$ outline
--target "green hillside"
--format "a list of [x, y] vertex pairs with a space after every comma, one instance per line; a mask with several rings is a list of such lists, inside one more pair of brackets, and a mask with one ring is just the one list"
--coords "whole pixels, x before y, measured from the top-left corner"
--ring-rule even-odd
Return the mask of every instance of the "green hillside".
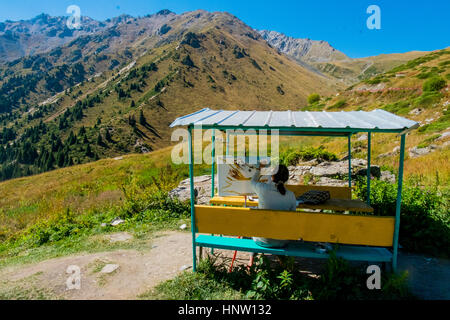
[[[129, 153], [144, 153], [170, 145], [168, 125], [177, 117], [204, 107], [234, 109], [238, 108], [279, 109], [295, 108], [306, 103], [307, 96], [313, 92], [329, 95], [339, 88], [333, 82], [298, 65], [269, 46], [255, 31], [233, 16], [226, 13], [209, 13], [204, 10], [178, 15], [158, 15], [137, 19], [128, 18], [122, 23], [98, 34], [80, 37], [72, 42], [49, 53], [20, 59], [0, 70], [5, 75], [0, 82], [0, 95], [5, 98], [4, 113], [0, 113], [0, 164], [0, 181]], [[72, 58], [74, 50], [80, 54]], [[66, 66], [66, 61], [71, 61], [70, 67]]]

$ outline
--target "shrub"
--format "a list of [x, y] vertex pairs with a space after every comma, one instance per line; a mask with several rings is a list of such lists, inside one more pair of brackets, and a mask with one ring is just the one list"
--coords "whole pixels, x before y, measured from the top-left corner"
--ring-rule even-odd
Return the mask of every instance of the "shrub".
[[314, 277], [306, 276], [296, 264], [294, 258], [278, 256], [276, 261], [262, 255], [250, 269], [243, 266], [236, 266], [230, 273], [224, 264], [218, 264], [215, 258], [210, 258], [200, 261], [197, 273], [186, 272], [173, 279], [159, 285], [153, 293], [143, 297], [163, 299], [197, 299], [201, 300], [214, 299], [244, 298], [254, 300], [340, 300], [413, 299], [406, 282], [406, 274], [400, 275], [382, 272], [381, 290], [369, 290], [366, 285], [367, 277], [365, 268], [352, 267], [345, 261], [332, 254], [324, 268]]
[[316, 103], [320, 101], [320, 95], [316, 93], [314, 93], [308, 96], [308, 103], [311, 105]]
[[328, 108], [330, 109], [340, 109], [346, 106], [347, 105], [346, 100], [342, 99], [343, 100], [340, 100], [336, 103], [333, 105]]
[[428, 91], [438, 91], [442, 89], [446, 86], [446, 80], [440, 77], [434, 77], [424, 82], [426, 83], [423, 84], [423, 90], [427, 92]]
[[309, 161], [314, 159], [318, 159], [320, 161], [336, 161], [338, 157], [334, 154], [325, 150], [324, 146], [317, 147], [319, 148], [310, 147], [298, 150], [296, 149], [290, 148], [280, 153], [280, 160], [281, 164], [288, 166], [296, 165], [300, 161]]
[[[448, 214], [448, 195], [446, 196], [433, 187], [422, 187], [411, 181], [404, 183], [402, 194], [401, 218], [400, 229], [400, 242], [405, 249], [413, 251], [427, 253], [439, 256], [450, 257], [450, 218]], [[375, 180], [371, 184], [371, 205], [374, 209], [374, 214], [381, 216], [395, 216], [397, 192], [397, 185], [385, 181]], [[360, 199], [367, 199], [366, 181], [363, 179], [357, 182], [356, 193]]]

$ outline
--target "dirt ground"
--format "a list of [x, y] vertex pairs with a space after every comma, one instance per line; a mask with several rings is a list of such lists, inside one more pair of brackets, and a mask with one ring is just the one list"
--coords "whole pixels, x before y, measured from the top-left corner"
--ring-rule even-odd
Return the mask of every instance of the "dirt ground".
[[[159, 283], [172, 278], [184, 270], [191, 270], [192, 260], [191, 234], [182, 232], [166, 232], [149, 243], [149, 251], [123, 250], [90, 254], [84, 254], [54, 259], [30, 265], [17, 267], [9, 267], [0, 271], [0, 279], [12, 287], [16, 283], [22, 283], [33, 277], [33, 284], [52, 292], [53, 297], [72, 300], [103, 300], [134, 299], [151, 289]], [[408, 270], [411, 288], [414, 294], [423, 299], [450, 299], [450, 260], [430, 258], [419, 255], [400, 253], [399, 258], [399, 270]], [[66, 281], [70, 275], [66, 273], [67, 268], [72, 265], [80, 267], [81, 273], [81, 288], [77, 290], [67, 290]], [[313, 275], [324, 262], [319, 260], [299, 259], [299, 264], [305, 272]], [[120, 267], [111, 274], [103, 274], [100, 270], [107, 264], [115, 264]], [[249, 253], [239, 253], [237, 263], [247, 264], [249, 257]], [[224, 259], [230, 260], [232, 253], [219, 250], [215, 251]]]

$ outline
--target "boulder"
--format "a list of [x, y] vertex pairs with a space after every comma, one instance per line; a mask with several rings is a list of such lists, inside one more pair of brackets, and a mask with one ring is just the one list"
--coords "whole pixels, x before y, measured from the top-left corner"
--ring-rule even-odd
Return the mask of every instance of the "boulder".
[[[370, 170], [371, 176], [378, 178], [382, 177], [381, 176], [381, 170], [379, 166], [371, 166]], [[359, 176], [367, 176], [367, 168], [365, 168], [357, 171], [356, 175]]]
[[[196, 203], [201, 205], [208, 204], [210, 200], [211, 196], [211, 175], [202, 176], [196, 177], [194, 179]], [[178, 187], [169, 192], [169, 197], [173, 198], [177, 198], [182, 202], [190, 200], [190, 179], [186, 179], [181, 182]], [[217, 177], [216, 175], [215, 185], [217, 186]]]
[[382, 171], [381, 173], [380, 180], [382, 181], [386, 181], [391, 183], [395, 183], [396, 182], [396, 178], [394, 174], [389, 171]]
[[119, 269], [119, 265], [115, 264], [108, 264], [106, 265], [105, 265], [101, 271], [101, 273], [107, 274], [111, 274], [112, 273], [118, 269]]
[[409, 150], [409, 154], [411, 158], [416, 158], [430, 153], [436, 150], [437, 149], [439, 149], [439, 147], [435, 145], [430, 145], [430, 146], [422, 148], [414, 147], [410, 149]]

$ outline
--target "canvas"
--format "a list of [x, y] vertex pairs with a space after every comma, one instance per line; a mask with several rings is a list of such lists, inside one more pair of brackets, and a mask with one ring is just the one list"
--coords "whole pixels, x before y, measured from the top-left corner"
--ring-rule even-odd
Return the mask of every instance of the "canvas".
[[[255, 173], [258, 167], [258, 159], [251, 157], [246, 158], [242, 157], [235, 158], [231, 157], [223, 157], [218, 160], [218, 194], [223, 197], [230, 196], [252, 196], [256, 195], [251, 186], [251, 180]], [[260, 182], [269, 182], [270, 176], [260, 176]], [[269, 164], [271, 159], [268, 157], [266, 158], [259, 158], [259, 161]]]

